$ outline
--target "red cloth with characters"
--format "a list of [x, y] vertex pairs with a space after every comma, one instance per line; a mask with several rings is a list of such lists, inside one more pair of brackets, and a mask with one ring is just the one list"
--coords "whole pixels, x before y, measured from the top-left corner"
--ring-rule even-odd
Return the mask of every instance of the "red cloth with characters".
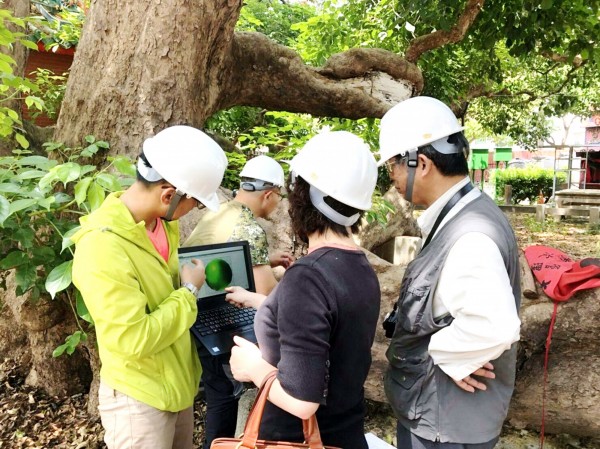
[[531, 270], [543, 289], [545, 294], [556, 301], [567, 301], [576, 291], [600, 287], [600, 258], [588, 258], [578, 261], [574, 261], [566, 254], [554, 248], [543, 246], [529, 246], [524, 252]]

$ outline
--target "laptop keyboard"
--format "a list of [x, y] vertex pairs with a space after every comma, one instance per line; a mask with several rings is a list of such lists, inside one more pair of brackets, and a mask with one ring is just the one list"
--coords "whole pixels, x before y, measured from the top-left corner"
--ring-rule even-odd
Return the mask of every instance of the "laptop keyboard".
[[218, 332], [240, 328], [253, 323], [256, 310], [252, 308], [239, 308], [230, 304], [224, 306], [199, 312], [194, 326], [201, 336], [213, 334]]

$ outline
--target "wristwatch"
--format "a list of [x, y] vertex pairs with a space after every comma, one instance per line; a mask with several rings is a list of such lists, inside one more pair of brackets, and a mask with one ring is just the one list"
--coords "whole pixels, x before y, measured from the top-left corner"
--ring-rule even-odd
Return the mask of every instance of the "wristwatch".
[[199, 289], [193, 284], [189, 282], [186, 282], [182, 284], [183, 285], [181, 286], [187, 288], [195, 297], [197, 294]]

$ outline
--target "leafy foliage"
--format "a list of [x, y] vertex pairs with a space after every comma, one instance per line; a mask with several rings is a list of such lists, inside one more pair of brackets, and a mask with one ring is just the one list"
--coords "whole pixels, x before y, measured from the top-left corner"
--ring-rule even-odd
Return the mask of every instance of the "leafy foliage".
[[36, 109], [31, 113], [31, 117], [35, 119], [39, 115], [43, 114], [52, 119], [56, 119], [60, 111], [60, 107], [65, 93], [68, 73], [56, 74], [49, 69], [37, 68], [34, 73], [34, 83], [36, 87], [37, 96], [43, 104], [43, 109]]
[[[539, 168], [537, 167], [529, 167], [522, 169], [516, 169], [496, 170], [493, 175], [493, 179], [495, 183], [495, 192], [497, 200], [503, 198], [506, 184], [512, 186], [512, 202], [517, 204], [527, 200], [531, 204], [537, 203], [539, 198], [543, 196], [544, 202], [548, 201], [553, 192], [554, 178], [554, 174], [553, 170]], [[565, 173], [557, 172], [556, 177], [557, 185], [565, 182], [566, 178]]]
[[[600, 82], [596, 76], [600, 62], [600, 53], [596, 38], [600, 32], [599, 1], [534, 0], [522, 1], [511, 0], [502, 2], [487, 2], [465, 37], [460, 42], [425, 52], [417, 62], [425, 77], [425, 88], [422, 94], [434, 96], [449, 104], [464, 103], [464, 111], [489, 133], [510, 136], [515, 142], [531, 147], [550, 134], [548, 116], [560, 116], [568, 112], [585, 115], [600, 107]], [[292, 27], [301, 33], [294, 47], [308, 63], [320, 66], [333, 54], [355, 47], [379, 47], [404, 55], [413, 39], [440, 30], [449, 31], [462, 13], [467, 2], [380, 0], [350, 0], [341, 5], [331, 1], [324, 1], [315, 16]]]
[[244, 2], [236, 28], [241, 31], [253, 31], [262, 33], [271, 39], [283, 45], [292, 46], [300, 33], [291, 27], [297, 23], [302, 22], [313, 16], [315, 12], [314, 7], [307, 3], [291, 3], [268, 0], [248, 0]]
[[[14, 269], [17, 295], [28, 293], [34, 301], [44, 294], [48, 294], [53, 298], [60, 297], [70, 303], [73, 310], [86, 321], [92, 321], [79, 294], [71, 284], [72, 252], [70, 237], [78, 229], [77, 218], [98, 208], [108, 193], [122, 189], [133, 182], [135, 170], [130, 160], [122, 156], [108, 158], [109, 164], [101, 169], [90, 162], [98, 152], [109, 150], [109, 143], [86, 136], [86, 147], [68, 148], [58, 143], [45, 143], [47, 156], [35, 155], [27, 151], [15, 150], [12, 156], [0, 157], [0, 283], [6, 289], [6, 279], [10, 271]], [[69, 337], [66, 343], [56, 350], [58, 355], [66, 351], [69, 355], [77, 342], [85, 340], [85, 331], [80, 327], [81, 333]]]
[[59, 0], [45, 0], [32, 2], [39, 5], [42, 15], [29, 17], [29, 22], [34, 30], [30, 37], [33, 42], [42, 42], [47, 49], [56, 51], [60, 48], [69, 48], [74, 47], [78, 44], [85, 19], [85, 7], [90, 1], [80, 2], [75, 2]]
[[[15, 60], [7, 54], [0, 53], [0, 139], [15, 139], [22, 148], [29, 148], [29, 143], [25, 137], [20, 116], [16, 111], [6, 105], [9, 101], [20, 98], [24, 95], [28, 95], [25, 101], [29, 108], [41, 110], [44, 102], [38, 97], [31, 95], [39, 90], [35, 84], [27, 79], [14, 75]], [[10, 11], [0, 8], [0, 47], [9, 48], [19, 42], [29, 48], [38, 48], [28, 40], [23, 32], [18, 31], [13, 32], [6, 25], [12, 24], [19, 28], [25, 28], [25, 23], [22, 19], [13, 17]]]

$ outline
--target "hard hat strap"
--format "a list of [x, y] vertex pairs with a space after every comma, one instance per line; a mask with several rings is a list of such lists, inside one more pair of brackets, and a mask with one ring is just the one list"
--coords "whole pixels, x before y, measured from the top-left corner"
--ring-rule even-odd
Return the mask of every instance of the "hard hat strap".
[[137, 167], [139, 173], [146, 181], [151, 182], [155, 182], [164, 178], [152, 167], [147, 164], [142, 157], [138, 158]]
[[336, 211], [324, 201], [324, 197], [328, 195], [311, 185], [309, 192], [311, 202], [315, 208], [332, 221], [337, 224], [344, 226], [351, 226], [356, 223], [361, 214], [357, 213], [349, 217], [343, 215]]
[[263, 191], [272, 189], [278, 187], [271, 183], [260, 180], [253, 181], [243, 181], [239, 184], [241, 189], [247, 191]]
[[408, 171], [407, 180], [406, 191], [404, 196], [406, 201], [412, 202], [412, 197], [414, 181], [417, 166], [418, 156], [417, 149], [413, 149], [408, 151], [408, 156], [407, 167]]
[[176, 190], [175, 194], [172, 199], [168, 210], [166, 214], [163, 218], [168, 221], [171, 221], [174, 213], [181, 200], [185, 194], [182, 192], [178, 190]]

